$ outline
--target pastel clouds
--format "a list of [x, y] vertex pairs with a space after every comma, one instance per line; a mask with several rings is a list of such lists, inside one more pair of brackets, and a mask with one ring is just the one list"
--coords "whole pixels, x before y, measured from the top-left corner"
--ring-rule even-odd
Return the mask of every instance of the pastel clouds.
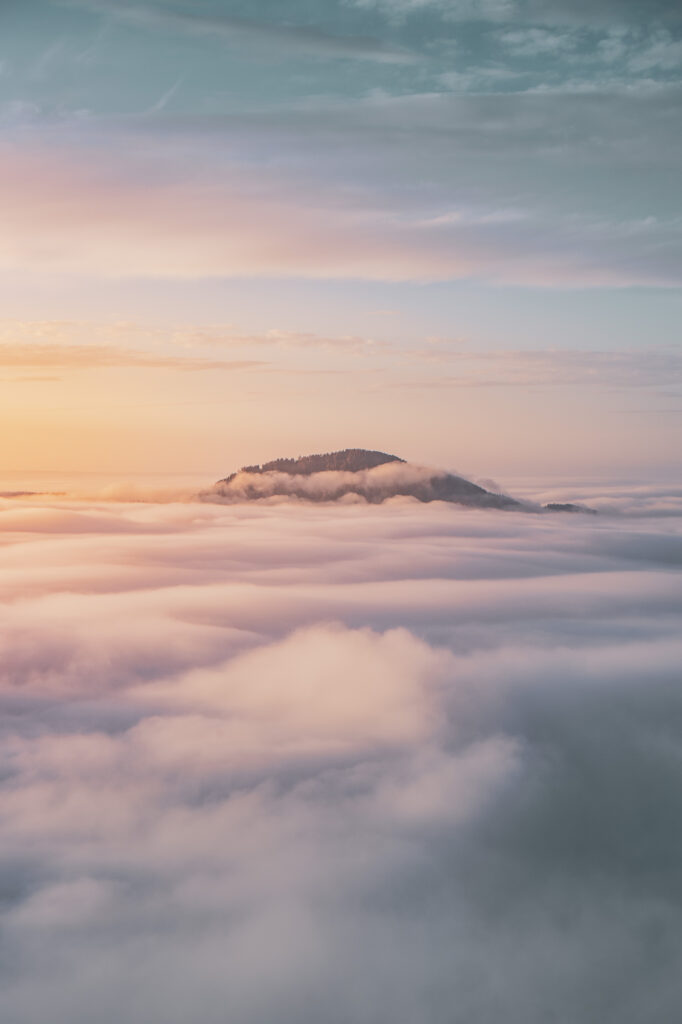
[[[368, 180], [347, 191], [321, 175], [309, 156], [295, 156], [298, 168], [278, 174], [244, 152], [207, 138], [158, 139], [139, 152], [136, 133], [121, 132], [116, 145], [73, 143], [58, 149], [41, 146], [2, 147], [0, 171], [1, 216], [5, 227], [0, 245], [0, 264], [5, 270], [144, 278], [266, 277], [387, 281], [442, 281], [466, 278], [545, 287], [677, 286], [679, 224], [654, 217], [632, 218], [625, 223], [543, 209], [491, 212], [495, 197], [473, 198], [471, 182], [450, 185], [450, 196], [426, 196], [416, 207], [399, 182], [386, 192]], [[448, 121], [448, 107], [437, 97], [424, 97], [426, 120]], [[495, 112], [489, 110], [478, 134], [484, 151], [491, 140]], [[360, 113], [356, 133], [381, 112], [369, 104]], [[395, 113], [413, 120], [420, 104], [398, 108]], [[395, 132], [389, 105], [385, 127]], [[525, 125], [533, 131], [534, 103]], [[285, 145], [294, 147], [295, 131]], [[463, 112], [468, 123], [474, 111]]]
[[[512, 1024], [542, 1024], [560, 994], [567, 1021], [636, 1022], [675, 1007], [680, 927], [674, 896], [680, 838], [673, 824], [679, 795], [678, 708], [680, 581], [679, 495], [674, 488], [647, 490], [647, 515], [612, 487], [600, 500], [622, 506], [597, 518], [541, 517], [402, 502], [380, 507], [254, 503], [222, 506], [27, 499], [1, 502], [0, 530], [3, 590], [0, 707], [3, 925], [13, 955], [3, 963], [4, 1001], [12, 1024], [90, 1022], [94, 1005], [102, 1023], [181, 1024], [198, 1004], [208, 1024], [236, 1020], [388, 1022], [410, 1016], [430, 1024], [492, 1018], [503, 1003]], [[647, 938], [653, 927], [659, 939], [655, 958]], [[655, 1002], [644, 979], [657, 976]]]

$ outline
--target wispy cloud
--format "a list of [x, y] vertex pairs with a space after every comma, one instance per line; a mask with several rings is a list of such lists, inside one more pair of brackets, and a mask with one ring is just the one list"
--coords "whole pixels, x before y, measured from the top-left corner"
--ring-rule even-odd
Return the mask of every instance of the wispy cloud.
[[426, 347], [413, 352], [412, 357], [419, 364], [437, 363], [443, 371], [435, 378], [409, 381], [411, 387], [498, 387], [568, 386], [593, 387], [601, 389], [657, 388], [682, 384], [682, 353], [671, 350], [590, 351], [571, 349], [473, 351], [451, 349], [447, 343], [430, 349]]
[[378, 9], [396, 17], [406, 18], [417, 12], [429, 11], [451, 21], [470, 21], [524, 23], [535, 25], [593, 25], [600, 26], [638, 24], [645, 18], [649, 23], [679, 24], [682, 20], [678, 3], [674, 0], [650, 0], [644, 5], [638, 0], [550, 0], [350, 0], [358, 6]]
[[[129, 321], [107, 322], [50, 320], [46, 321], [0, 320], [0, 352], [33, 358], [32, 353], [73, 353], [75, 358], [80, 353], [102, 359], [118, 352], [122, 358], [163, 358], [162, 353], [169, 353], [180, 364], [193, 364], [192, 355], [202, 350], [201, 362], [209, 351], [219, 349], [268, 351], [282, 354], [300, 352], [326, 352], [352, 356], [397, 354], [397, 347], [388, 342], [360, 335], [337, 335], [273, 328], [258, 332], [244, 330], [232, 324], [158, 324]], [[131, 341], [148, 346], [147, 351], [130, 349]], [[265, 363], [247, 361], [244, 365], [269, 365]], [[240, 365], [233, 362], [224, 365]]]
[[[104, 368], [121, 366], [176, 369], [189, 371], [254, 369], [270, 373], [320, 374], [367, 373], [370, 365], [377, 378], [376, 387], [446, 388], [457, 387], [584, 387], [605, 390], [632, 389], [665, 390], [665, 398], [677, 397], [672, 389], [682, 386], [682, 355], [676, 350], [663, 348], [595, 350], [547, 347], [534, 349], [482, 348], [468, 344], [465, 338], [428, 337], [417, 343], [402, 344], [360, 335], [332, 335], [276, 328], [257, 332], [244, 330], [233, 324], [170, 324], [55, 321], [0, 321], [0, 367]], [[334, 359], [334, 366], [301, 365], [300, 354]], [[215, 359], [215, 351], [230, 350], [240, 358]], [[147, 349], [129, 347], [133, 340]], [[20, 379], [54, 379], [40, 376]]]
[[122, 367], [165, 369], [193, 372], [209, 370], [241, 370], [262, 367], [267, 364], [256, 360], [218, 360], [147, 352], [129, 349], [119, 345], [95, 345], [43, 344], [29, 342], [17, 343], [1, 342], [0, 347], [0, 368], [50, 367], [61, 369], [94, 369]]
[[[499, 116], [482, 104], [477, 126], [471, 121], [472, 109], [452, 134], [453, 146], [459, 136], [475, 137], [476, 161], [471, 148], [459, 171], [458, 201], [444, 196], [442, 186], [417, 198], [399, 178], [382, 188], [373, 179], [345, 194], [305, 161], [309, 138], [287, 174], [275, 174], [261, 163], [235, 161], [208, 140], [212, 158], [206, 169], [198, 167], [195, 146], [192, 173], [184, 174], [193, 138], [162, 138], [139, 154], [124, 134], [117, 149], [77, 146], [56, 151], [4, 147], [0, 176], [3, 234], [0, 243], [0, 263], [5, 269], [147, 277], [261, 276], [387, 280], [447, 280], [473, 277], [528, 285], [582, 287], [680, 284], [682, 232], [678, 221], [651, 216], [617, 221], [547, 209], [516, 209], [512, 218], [498, 183], [493, 207], [492, 184], [474, 184], [478, 156], [502, 152], [501, 134], [510, 137], [510, 159], [523, 141], [539, 146], [549, 110], [547, 97], [535, 97], [523, 108], [510, 108], [516, 127], [492, 125]], [[386, 102], [366, 105], [351, 131], [361, 133], [380, 120], [386, 148], [381, 161], [389, 157], [393, 134], [408, 115], [440, 150], [444, 120], [460, 108], [446, 99], [432, 97], [409, 104]], [[564, 135], [543, 142], [554, 164], [571, 143]], [[603, 161], [604, 143], [589, 159]], [[500, 187], [511, 195], [511, 180]], [[339, 144], [345, 130], [341, 120]]]
[[365, 60], [401, 64], [414, 59], [409, 52], [390, 45], [376, 38], [335, 34], [308, 23], [277, 22], [270, 19], [256, 20], [208, 10], [192, 3], [176, 4], [145, 2], [132, 2], [128, 0], [58, 0], [64, 5], [81, 7], [152, 30], [163, 29], [174, 32], [195, 34], [221, 40], [233, 46], [247, 44], [266, 46], [271, 50], [280, 50], [287, 54], [311, 55], [326, 58]]
[[512, 54], [517, 57], [534, 57], [544, 55], [556, 55], [574, 50], [578, 44], [578, 39], [575, 34], [552, 31], [540, 28], [527, 28], [523, 29], [509, 29], [500, 33], [499, 39], [502, 45]]
[[31, 375], [21, 374], [13, 376], [0, 378], [3, 383], [50, 383], [62, 381], [62, 377], [51, 375]]

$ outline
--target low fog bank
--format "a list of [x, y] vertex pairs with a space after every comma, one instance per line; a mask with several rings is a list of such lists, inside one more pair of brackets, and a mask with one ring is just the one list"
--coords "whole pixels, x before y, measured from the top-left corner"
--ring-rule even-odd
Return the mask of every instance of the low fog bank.
[[678, 479], [671, 481], [661, 481], [645, 485], [637, 481], [613, 482], [607, 479], [600, 481], [564, 481], [559, 485], [551, 486], [534, 484], [524, 486], [520, 481], [517, 485], [519, 496], [542, 504], [571, 501], [586, 505], [602, 514], [640, 517], [679, 517], [682, 513], [682, 484]]
[[682, 514], [646, 518], [539, 516], [395, 500], [383, 505], [49, 502], [18, 498], [0, 502], [0, 675], [2, 1024], [185, 1024], [196, 1017], [209, 1024], [498, 1024], [668, 1024], [679, 1015], [682, 944], [682, 574]]
[[[379, 504], [393, 498], [410, 497], [423, 502], [441, 500], [471, 507], [508, 509], [524, 507], [508, 495], [492, 492], [468, 480], [445, 471], [398, 461], [391, 461], [381, 465], [350, 471], [334, 469], [302, 474], [290, 470], [285, 472], [276, 470], [251, 472], [247, 470], [240, 471], [200, 493], [199, 499], [211, 502], [230, 503], [277, 498], [292, 498], [314, 502], [360, 501], [372, 504]], [[529, 504], [528, 510], [539, 510]]]
[[[104, 475], [69, 477], [47, 474], [0, 480], [0, 512], [28, 500], [32, 505], [159, 504], [242, 504], [273, 506], [310, 504], [358, 505], [385, 504], [389, 507], [445, 502], [455, 514], [463, 507], [501, 508], [505, 511], [540, 512], [547, 505], [567, 504], [596, 511], [602, 516], [641, 518], [676, 517], [682, 514], [682, 484], [677, 480], [663, 480], [653, 483], [572, 478], [567, 479], [507, 477], [503, 484], [485, 477], [471, 481], [453, 473], [407, 463], [383, 465], [374, 470], [355, 472], [324, 472], [307, 475], [268, 472], [260, 474], [236, 473], [230, 479], [202, 489], [206, 479], [196, 475], [123, 478], [111, 478]], [[458, 481], [474, 489], [469, 494], [441, 497], [434, 491], [434, 481]], [[502, 500], [490, 503], [489, 498]]]
[[473, 508], [493, 508], [506, 511], [545, 512], [597, 512], [610, 515], [653, 516], [675, 516], [682, 511], [682, 487], [677, 480], [645, 485], [636, 481], [629, 483], [610, 481], [607, 477], [600, 481], [568, 480], [552, 485], [545, 481], [507, 480], [507, 487], [487, 478], [471, 480], [456, 473], [400, 461], [352, 472], [328, 471], [299, 474], [290, 468], [285, 472], [256, 467], [257, 472], [240, 471], [199, 492], [197, 497], [204, 502], [230, 504], [245, 502], [277, 503], [293, 501], [305, 502], [378, 504], [410, 499], [424, 503], [436, 501]]

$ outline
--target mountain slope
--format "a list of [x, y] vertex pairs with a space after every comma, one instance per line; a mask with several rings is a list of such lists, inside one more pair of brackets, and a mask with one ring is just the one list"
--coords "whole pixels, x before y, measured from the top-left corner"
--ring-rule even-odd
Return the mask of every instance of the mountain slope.
[[208, 491], [201, 495], [202, 500], [231, 502], [277, 496], [288, 496], [313, 501], [333, 501], [355, 496], [374, 504], [382, 502], [391, 497], [408, 496], [423, 502], [438, 500], [474, 507], [505, 509], [532, 508], [505, 495], [495, 493], [454, 474], [410, 464], [394, 455], [361, 449], [347, 449], [341, 451], [306, 456], [295, 459], [280, 459], [260, 465], [247, 466], [219, 481]]

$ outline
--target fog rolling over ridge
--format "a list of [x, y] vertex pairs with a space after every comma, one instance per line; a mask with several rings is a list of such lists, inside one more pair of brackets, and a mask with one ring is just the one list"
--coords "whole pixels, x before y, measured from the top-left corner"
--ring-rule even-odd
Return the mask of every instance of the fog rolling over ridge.
[[[541, 507], [529, 502], [522, 502], [503, 494], [490, 491], [460, 476], [441, 470], [411, 464], [395, 455], [364, 449], [347, 449], [339, 451], [293, 458], [282, 458], [260, 465], [244, 466], [199, 495], [202, 500], [228, 503], [278, 497], [320, 502], [363, 500], [371, 504], [379, 504], [391, 498], [412, 497], [422, 502], [443, 501], [469, 507], [511, 510], [540, 511]], [[549, 511], [592, 511], [569, 503], [544, 506]]]

